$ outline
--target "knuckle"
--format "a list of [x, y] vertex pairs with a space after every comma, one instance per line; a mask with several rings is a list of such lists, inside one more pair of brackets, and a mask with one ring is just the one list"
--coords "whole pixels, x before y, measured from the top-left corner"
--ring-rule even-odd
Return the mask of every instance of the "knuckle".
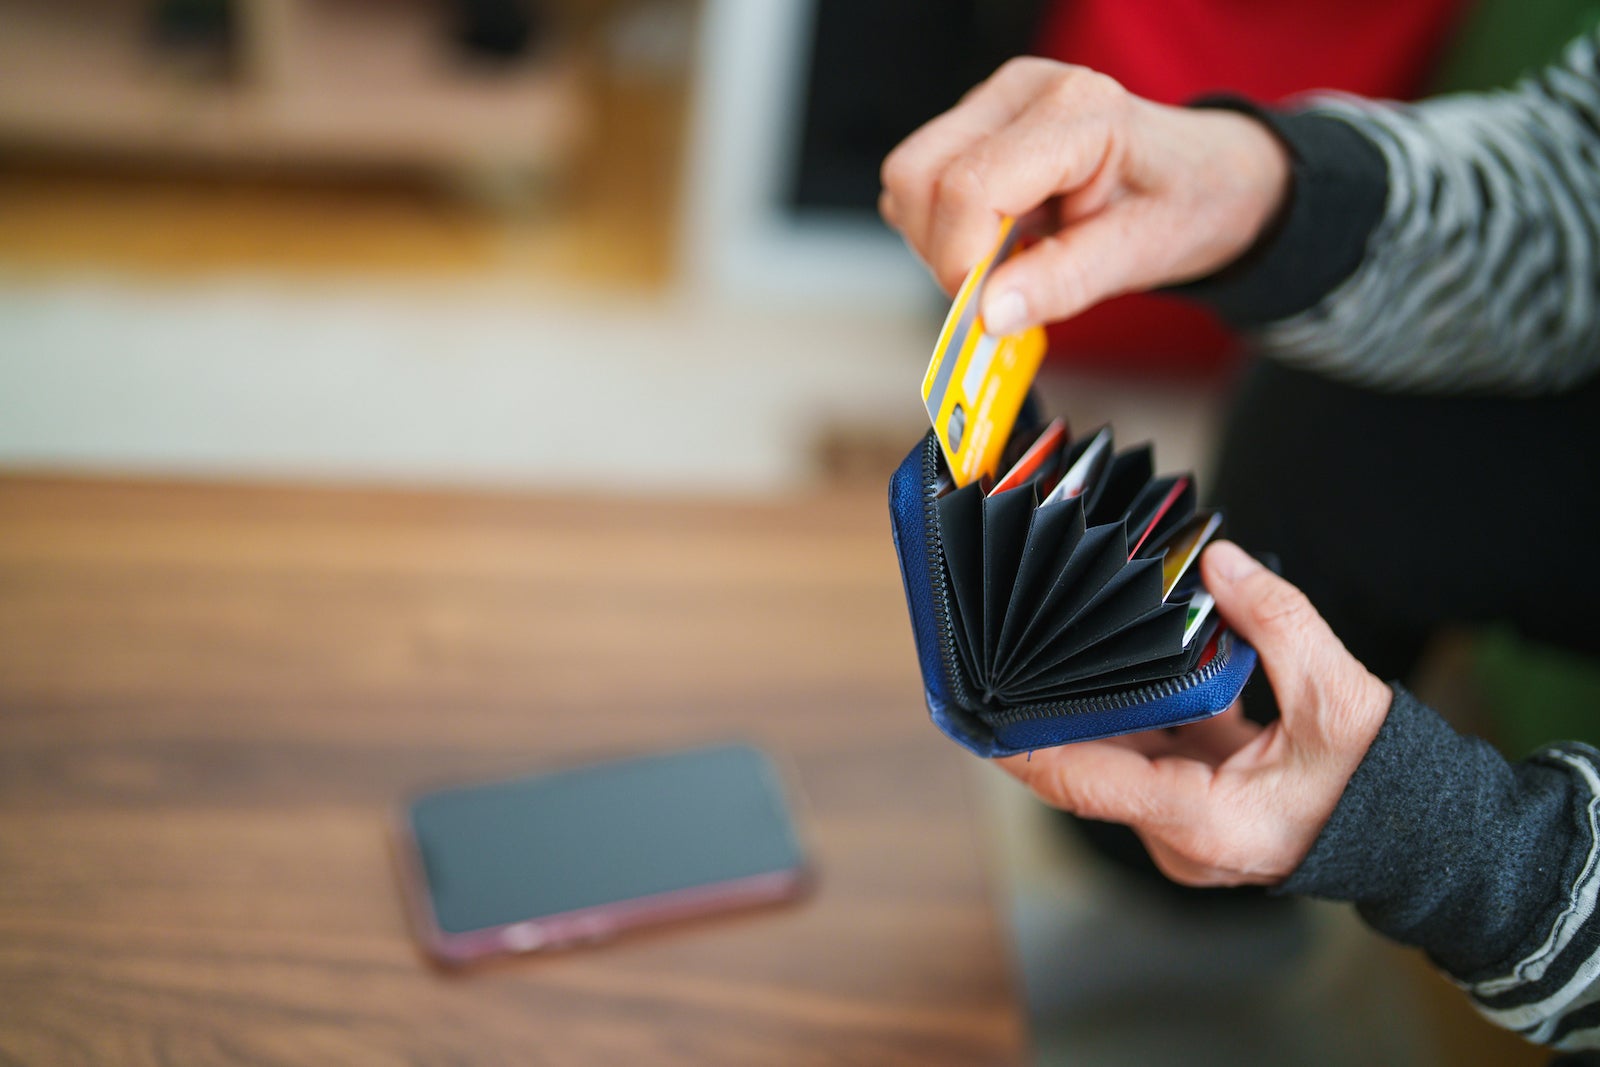
[[1102, 101], [1118, 100], [1125, 95], [1123, 88], [1114, 78], [1096, 71], [1085, 71], [1081, 77], [1082, 91], [1086, 97]]
[[1033, 56], [1021, 56], [1011, 58], [1002, 63], [993, 76], [996, 81], [1014, 82], [1030, 80], [1041, 74], [1063, 65], [1056, 61]]
[[1053, 314], [1064, 314], [1087, 305], [1090, 299], [1090, 280], [1083, 266], [1076, 258], [1071, 256], [1052, 238], [1055, 247], [1051, 248], [1052, 255], [1042, 265], [1047, 264], [1048, 274], [1047, 292], [1050, 306], [1047, 310]]
[[1053, 107], [1058, 110], [1074, 116], [1113, 110], [1128, 96], [1120, 83], [1108, 76], [1088, 68], [1069, 66], [1062, 69], [1052, 80], [1047, 91]]
[[1059, 109], [1068, 110], [1074, 109], [1080, 101], [1081, 71], [1075, 67], [1060, 71], [1052, 80], [1046, 92], [1053, 105]]
[[1079, 816], [1089, 818], [1103, 818], [1110, 808], [1106, 789], [1094, 780], [1085, 778], [1058, 767], [1054, 772], [1035, 776], [1029, 784], [1039, 796], [1051, 805]]
[[1209, 885], [1204, 875], [1169, 853], [1162, 856], [1154, 856], [1155, 866], [1164, 875], [1182, 886], [1188, 886], [1193, 889], [1202, 889]]
[[1079, 780], [1063, 787], [1070, 790], [1071, 810], [1082, 817], [1121, 824], [1140, 830], [1155, 827], [1159, 822], [1159, 805], [1155, 798], [1138, 791], [1128, 790], [1121, 782], [1092, 778]]
[[1068, 811], [1074, 811], [1067, 793], [1065, 776], [1045, 758], [1038, 759], [1014, 757], [1008, 761], [1008, 768], [1031, 792], [1048, 805]]
[[1178, 884], [1197, 887], [1211, 884], [1207, 869], [1193, 861], [1167, 839], [1141, 833], [1140, 837], [1156, 866], [1168, 878]]
[[948, 210], [960, 208], [981, 200], [984, 188], [984, 177], [978, 166], [970, 159], [962, 159], [953, 163], [942, 172], [936, 182], [936, 196], [941, 208]]
[[1058, 273], [1057, 289], [1060, 308], [1080, 308], [1089, 302], [1089, 285], [1084, 271], [1075, 264], [1070, 263], [1062, 266]]
[[880, 168], [880, 182], [885, 189], [903, 195], [915, 183], [917, 166], [915, 160], [902, 148], [897, 148], [886, 157]]
[[880, 193], [877, 204], [879, 214], [889, 225], [899, 227], [900, 221], [897, 217], [896, 202], [891, 193], [886, 190]]
[[1071, 64], [1059, 64], [1049, 80], [1048, 93], [1059, 102], [1077, 103], [1092, 95], [1097, 78], [1102, 77], [1090, 68]]
[[1226, 870], [1233, 869], [1233, 850], [1227, 842], [1211, 833], [1199, 833], [1188, 835], [1175, 845], [1175, 850], [1185, 859], [1193, 865], [1214, 870]]
[[1028, 785], [1042, 799], [1053, 806], [1075, 814], [1081, 814], [1081, 790], [1072, 778], [1058, 768], [1048, 773], [1042, 772], [1029, 775]]
[[1187, 865], [1213, 872], [1228, 872], [1243, 869], [1244, 856], [1250, 850], [1246, 839], [1249, 835], [1236, 810], [1228, 818], [1206, 818], [1180, 825], [1168, 827], [1165, 836], [1165, 845]]
[[1259, 626], [1276, 631], [1294, 630], [1315, 617], [1315, 611], [1304, 593], [1287, 583], [1263, 574], [1259, 580], [1272, 582], [1250, 606], [1251, 619]]
[[1131, 821], [1122, 817], [1111, 820], [1112, 811], [1110, 799], [1107, 789], [1090, 782], [1078, 781], [1074, 783], [1063, 783], [1061, 789], [1062, 794], [1069, 802], [1071, 811], [1085, 818], [1124, 822]]

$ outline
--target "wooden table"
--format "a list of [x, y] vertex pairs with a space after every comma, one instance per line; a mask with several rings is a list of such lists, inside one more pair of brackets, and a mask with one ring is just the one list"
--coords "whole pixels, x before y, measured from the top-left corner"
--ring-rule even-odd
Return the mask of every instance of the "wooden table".
[[[882, 499], [875, 493], [762, 504], [248, 488], [11, 477], [0, 481], [0, 1062], [36, 1064], [615, 1064], [996, 1063], [1021, 1056], [1020, 1010], [985, 876], [963, 754], [925, 722]], [[398, 797], [415, 788], [597, 757], [733, 737], [750, 738], [792, 765], [821, 882], [802, 905], [650, 932], [595, 949], [521, 959], [454, 976], [429, 969], [408, 939], [388, 851], [386, 821]]]

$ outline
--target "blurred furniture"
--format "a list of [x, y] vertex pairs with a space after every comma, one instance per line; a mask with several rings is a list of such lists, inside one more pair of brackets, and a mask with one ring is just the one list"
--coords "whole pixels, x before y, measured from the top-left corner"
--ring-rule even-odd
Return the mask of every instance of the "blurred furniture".
[[[964, 756], [926, 723], [879, 494], [816, 496], [776, 505], [219, 487], [15, 477], [0, 480], [0, 999], [0, 1060], [34, 1063], [841, 1063], [1013, 1063], [1022, 1056], [1020, 1014], [980, 859]], [[733, 737], [750, 738], [792, 766], [820, 879], [815, 895], [800, 905], [659, 930], [601, 947], [440, 975], [418, 957], [405, 928], [386, 838], [394, 806], [411, 789], [590, 758]]]
[[0, 5], [0, 148], [151, 161], [301, 171], [402, 171], [438, 175], [471, 189], [538, 188], [565, 169], [584, 131], [586, 103], [576, 57], [558, 49], [515, 61], [470, 63], [452, 41], [442, 5], [414, 0], [232, 0], [211, 37], [198, 28], [190, 40], [160, 42], [150, 4], [107, 0], [11, 0]]

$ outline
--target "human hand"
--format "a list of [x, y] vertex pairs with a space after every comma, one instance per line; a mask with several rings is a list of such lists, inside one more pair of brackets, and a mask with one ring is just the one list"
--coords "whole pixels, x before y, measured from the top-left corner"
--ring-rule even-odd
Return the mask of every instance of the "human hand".
[[1233, 262], [1252, 246], [1286, 199], [1289, 180], [1288, 152], [1263, 124], [1233, 111], [1166, 107], [1135, 97], [1110, 78], [1083, 68], [1036, 58], [1012, 59], [950, 109], [909, 136], [883, 162], [880, 212], [930, 268], [939, 284], [952, 294], [973, 264], [995, 244], [1001, 216], [1034, 216], [1051, 234], [997, 268], [986, 284], [980, 310], [991, 333], [1004, 335], [1030, 325], [1067, 318], [1113, 295], [1201, 278]]
[[1201, 558], [1205, 582], [1225, 620], [1257, 649], [1280, 707], [1281, 718], [1264, 728], [1243, 718], [1238, 702], [1216, 718], [1187, 726], [1053, 748], [997, 761], [1046, 802], [1086, 818], [1123, 823], [1136, 831], [1160, 869], [1175, 881], [1200, 886], [1277, 883], [1291, 874], [1306, 856], [1386, 717], [1392, 691], [1350, 655], [1301, 592], [1230, 543], [1220, 541]]

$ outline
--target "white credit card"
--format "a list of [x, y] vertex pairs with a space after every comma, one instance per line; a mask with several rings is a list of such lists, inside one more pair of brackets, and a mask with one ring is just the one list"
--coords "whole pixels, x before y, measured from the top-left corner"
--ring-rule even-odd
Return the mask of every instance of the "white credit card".
[[1215, 605], [1214, 598], [1204, 589], [1197, 591], [1188, 603], [1186, 624], [1183, 636], [1183, 646], [1187, 648], [1206, 620], [1211, 615]]
[[1112, 435], [1109, 427], [1104, 427], [1095, 434], [1090, 444], [1066, 472], [1040, 506], [1045, 506], [1081, 495], [1092, 486], [1109, 461], [1112, 444]]

